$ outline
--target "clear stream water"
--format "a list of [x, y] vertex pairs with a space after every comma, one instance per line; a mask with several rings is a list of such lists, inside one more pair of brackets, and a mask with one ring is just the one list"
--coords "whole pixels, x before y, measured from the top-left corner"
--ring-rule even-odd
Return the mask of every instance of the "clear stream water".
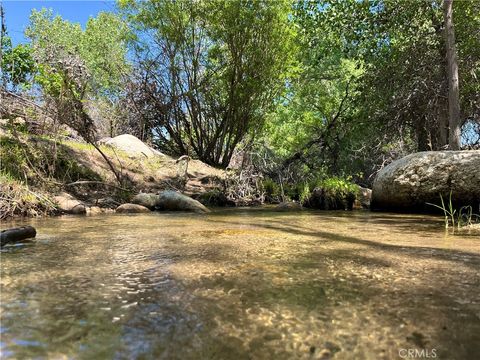
[[480, 232], [464, 231], [454, 234], [445, 233], [440, 218], [361, 212], [278, 212], [262, 209], [217, 210], [210, 214], [162, 213], [84, 217], [71, 216], [24, 221], [38, 228], [36, 241], [3, 248], [1, 256], [1, 359], [245, 359], [390, 359], [403, 358], [409, 348], [440, 359], [477, 359], [480, 354]]

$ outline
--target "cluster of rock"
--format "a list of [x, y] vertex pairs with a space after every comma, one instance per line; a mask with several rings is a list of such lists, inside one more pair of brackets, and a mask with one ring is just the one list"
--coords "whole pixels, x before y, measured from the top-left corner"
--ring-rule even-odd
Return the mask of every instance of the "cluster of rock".
[[92, 215], [112, 211], [119, 213], [146, 213], [154, 210], [183, 211], [188, 211], [200, 213], [209, 212], [209, 209], [198, 201], [178, 192], [166, 190], [158, 193], [141, 193], [133, 197], [130, 203], [121, 204], [114, 210], [107, 209], [96, 206], [88, 206], [67, 193], [62, 193], [54, 198], [58, 206], [58, 210], [64, 213], [77, 215], [82, 214]]
[[209, 209], [199, 202], [183, 194], [174, 191], [166, 190], [167, 191], [162, 191], [157, 194], [147, 193], [141, 193], [137, 195], [132, 199], [132, 203], [140, 205], [152, 210], [182, 211], [189, 211], [201, 213], [209, 212]]

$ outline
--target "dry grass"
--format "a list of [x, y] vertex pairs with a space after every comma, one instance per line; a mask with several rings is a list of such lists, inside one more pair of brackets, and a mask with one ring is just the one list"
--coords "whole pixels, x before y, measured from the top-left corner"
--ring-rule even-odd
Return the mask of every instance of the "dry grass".
[[5, 174], [0, 173], [0, 220], [4, 220], [9, 218], [18, 216], [25, 217], [32, 217], [50, 215], [56, 213], [56, 205], [50, 197], [51, 194], [41, 192], [38, 190], [33, 191], [27, 184], [18, 181]]

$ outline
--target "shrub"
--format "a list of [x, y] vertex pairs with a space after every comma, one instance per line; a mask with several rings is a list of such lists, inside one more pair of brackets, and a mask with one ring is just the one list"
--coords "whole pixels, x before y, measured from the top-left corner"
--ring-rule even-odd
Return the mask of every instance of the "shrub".
[[270, 178], [265, 178], [262, 182], [262, 187], [265, 194], [265, 200], [268, 202], [280, 202], [281, 200], [281, 190], [280, 185], [278, 185], [275, 181]]
[[306, 185], [302, 195], [302, 205], [308, 207], [327, 210], [351, 210], [358, 190], [358, 186], [352, 183], [347, 179], [336, 177], [330, 177], [311, 182], [308, 187]]

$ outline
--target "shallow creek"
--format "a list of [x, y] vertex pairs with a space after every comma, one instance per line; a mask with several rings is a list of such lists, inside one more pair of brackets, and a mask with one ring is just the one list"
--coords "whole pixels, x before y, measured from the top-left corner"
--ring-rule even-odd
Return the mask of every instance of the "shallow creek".
[[408, 349], [415, 349], [438, 359], [474, 359], [480, 357], [480, 232], [464, 231], [453, 235], [445, 233], [441, 218], [366, 212], [275, 212], [263, 209], [233, 209], [215, 211], [207, 215], [180, 213], [161, 213], [83, 217], [69, 216], [21, 222], [36, 226], [38, 235], [35, 241], [3, 248], [1, 255], [1, 358], [96, 359], [389, 359], [405, 358]]

